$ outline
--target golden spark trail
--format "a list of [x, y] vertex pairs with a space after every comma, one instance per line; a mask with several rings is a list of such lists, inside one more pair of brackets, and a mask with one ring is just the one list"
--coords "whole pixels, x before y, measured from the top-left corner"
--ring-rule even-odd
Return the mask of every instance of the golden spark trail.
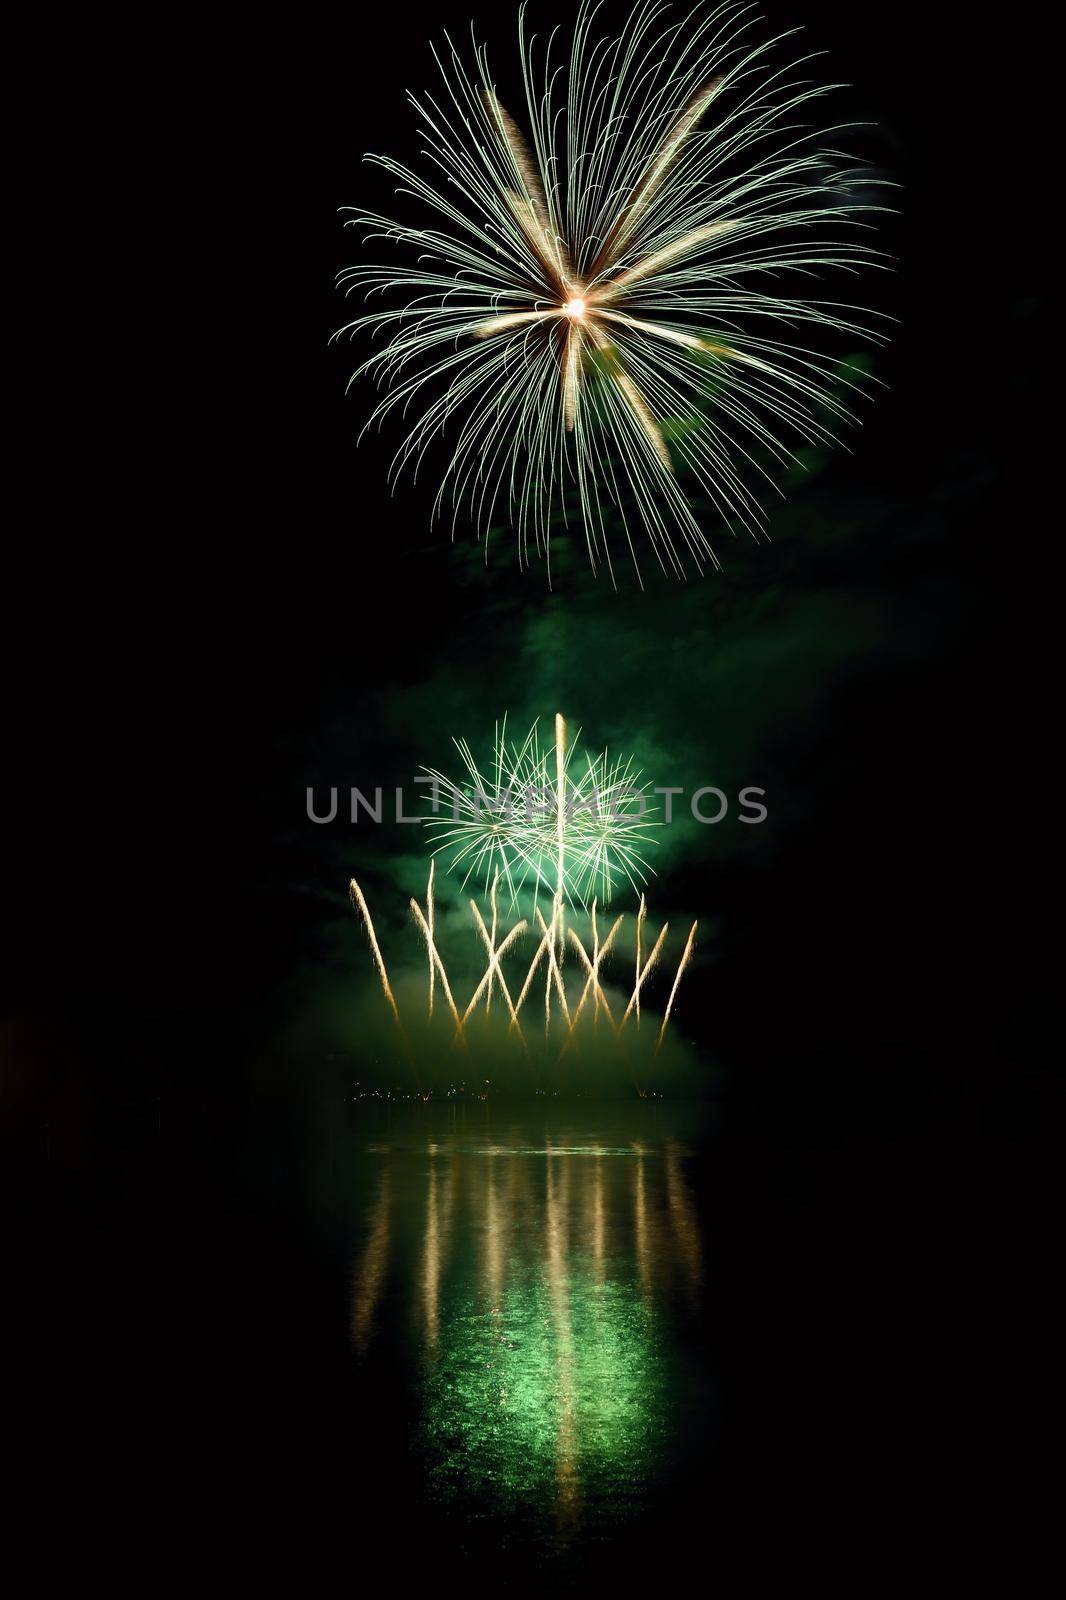
[[685, 235], [612, 278], [606, 283], [589, 292], [588, 299], [593, 307], [600, 308], [609, 303], [624, 289], [631, 287], [633, 283], [652, 275], [697, 247], [736, 228], [739, 224], [730, 220], [721, 220]]
[[371, 946], [373, 956], [381, 981], [385, 995], [398, 1027], [403, 1031], [397, 1004], [388, 977], [368, 907], [362, 890], [353, 877], [350, 881], [349, 891], [353, 904], [361, 913]]
[[[569, 935], [585, 966], [588, 976], [586, 980], [586, 988], [583, 992], [582, 1000], [591, 986], [594, 993], [599, 989], [598, 980], [595, 967], [574, 931], [570, 928]], [[613, 1029], [616, 1027], [610, 1008], [605, 996], [600, 992], [603, 1008]], [[578, 1014], [575, 1009], [570, 1028], [570, 1035], [572, 1035]]]
[[435, 963], [439, 974], [443, 991], [457, 1029], [457, 1035], [465, 1047], [465, 1038], [462, 1020], [458, 1012], [441, 958], [434, 943], [431, 939], [426, 919], [417, 901], [413, 897], [410, 901], [410, 908], [426, 940], [431, 958]]
[[525, 197], [504, 189], [503, 195], [547, 279], [559, 291], [568, 282], [569, 270], [557, 230], [553, 227], [551, 212], [538, 169], [519, 127], [491, 91], [482, 91], [482, 98], [504, 146], [510, 156], [525, 190]]
[[[497, 869], [493, 877], [490, 899], [491, 911], [491, 942], [489, 948], [489, 954], [488, 985], [486, 999], [486, 1014], [490, 1013], [493, 991], [493, 974], [497, 964], [493, 959], [496, 943], [498, 923], [497, 902], [497, 892], [499, 873]], [[478, 916], [473, 902], [470, 903]]]
[[692, 132], [722, 85], [722, 76], [715, 76], [700, 87], [662, 143], [650, 166], [621, 212], [592, 267], [590, 276], [595, 277], [605, 267], [618, 260], [670, 168], [677, 159], [687, 137]]
[[[549, 968], [549, 984], [553, 979], [563, 1012], [569, 1025], [570, 1015], [560, 970], [555, 957], [555, 938], [556, 920], [554, 916], [550, 928], [545, 924], [543, 916], [538, 906], [536, 916], [547, 941]], [[550, 1017], [550, 1009], [546, 1004], [546, 1028]]]
[[434, 936], [434, 900], [433, 891], [434, 883], [435, 861], [431, 856], [427, 893], [427, 939], [429, 950], [429, 994], [428, 1015], [432, 1019], [434, 1008], [434, 998], [435, 972], [432, 951]]
[[608, 1003], [599, 986], [598, 977], [599, 961], [606, 955], [623, 918], [620, 914], [613, 926], [607, 939], [599, 952], [599, 959], [594, 962], [589, 961], [588, 955], [573, 929], [568, 930], [569, 935], [585, 964], [588, 975], [580, 1000], [571, 1020], [569, 1030], [559, 1055], [560, 1062], [572, 1042], [576, 1025], [590, 988], [598, 995], [613, 1031], [617, 1034], [618, 1030]]
[[[549, 936], [547, 930], [537, 949], [516, 1003], [516, 1012], [520, 1010], [533, 980], [540, 959], [549, 943]], [[512, 1026], [516, 1025], [513, 1021]], [[543, 918], [541, 922], [543, 927]]]
[[660, 427], [641, 392], [628, 373], [623, 370], [611, 341], [601, 329], [593, 325], [589, 330], [592, 341], [604, 358], [604, 366], [616, 387], [625, 400], [665, 472], [672, 475], [673, 471], [672, 460]]
[[[471, 907], [475, 921], [490, 960], [490, 972], [494, 967], [510, 1012], [512, 1026], [517, 1029], [524, 1048], [526, 1043], [518, 1019], [517, 1009], [512, 1001], [509, 989], [500, 964], [500, 958], [506, 945], [494, 951], [490, 943], [488, 932], [475, 902], [471, 900]], [[519, 933], [526, 929], [527, 924], [524, 918], [513, 932]]]
[[623, 1026], [635, 1005], [639, 1019], [639, 1002], [640, 990], [645, 980], [651, 971], [658, 957], [660, 950], [668, 932], [669, 925], [667, 922], [663, 927], [643, 969], [639, 972], [634, 990], [619, 1027]]
[[[516, 1001], [513, 997], [503, 969], [503, 959], [530, 925], [522, 918], [498, 944], [498, 908], [495, 904], [491, 931], [475, 900], [469, 900], [475, 928], [486, 953], [486, 967], [464, 1012], [460, 1014], [429, 920], [433, 905], [431, 872], [425, 912], [415, 898], [410, 901], [410, 910], [425, 939], [434, 976], [438, 979], [456, 1029], [456, 1040], [468, 1049], [465, 1025], [479, 1005], [484, 993], [498, 984], [509, 1012], [509, 1029], [517, 1030], [524, 1052], [529, 1048], [518, 1017], [537, 973], [540, 960], [546, 955], [545, 1033], [550, 1032], [552, 995], [566, 1018], [567, 1029], [559, 1060], [570, 1046], [584, 1008], [591, 997], [595, 1014], [602, 1009], [616, 1038], [634, 1010], [640, 1019], [641, 992], [658, 961], [670, 927], [665, 923], [644, 960], [643, 929], [647, 914], [646, 898], [642, 895], [637, 915], [635, 984], [620, 1021], [616, 1021], [599, 976], [625, 918], [619, 913], [602, 943], [599, 936], [598, 903], [593, 900], [591, 921], [592, 957], [573, 928], [565, 930], [585, 970], [585, 982], [575, 1008], [571, 1011], [556, 950], [559, 921], [558, 910], [548, 924], [539, 906], [534, 907], [541, 937]], [[382, 987], [411, 1064], [415, 1065], [365, 897], [355, 879], [350, 879], [350, 898], [363, 920]], [[655, 1046], [656, 1055], [661, 1048], [683, 976], [692, 957], [699, 921], [693, 921], [673, 981]]]
[[580, 328], [573, 322], [567, 331], [565, 351], [562, 364], [562, 399], [564, 423], [567, 431], [572, 433], [576, 427], [577, 407], [580, 385], [582, 341]]
[[[597, 917], [597, 899], [594, 897], [591, 910], [591, 925], [593, 944], [593, 968], [597, 971], [599, 963], [599, 943]], [[600, 990], [597, 982], [594, 991], [594, 1023], [598, 1025], [600, 1005]]]
[[636, 933], [636, 957], [634, 997], [636, 1001], [636, 1022], [639, 1030], [640, 1018], [639, 990], [641, 981], [641, 965], [642, 931], [646, 913], [646, 901], [645, 896], [642, 892], [638, 911]]
[[672, 987], [656, 1044], [656, 1053], [661, 1046], [672, 1008], [682, 975], [689, 960], [698, 923], [694, 921], [687, 940], [686, 945]]
[[[480, 981], [463, 1015], [462, 1022], [465, 1023], [475, 1008], [498, 963], [514, 941], [526, 929], [527, 923], [522, 919], [511, 931], [495, 952], [490, 949], [489, 955], [490, 961], [489, 966]], [[473, 901], [470, 901], [475, 917], [481, 925], [482, 932], [484, 932], [484, 925]], [[517, 1022], [517, 1016], [513, 1019]]]
[[[565, 749], [566, 727], [562, 714], [557, 712], [555, 716], [556, 802], [556, 884], [553, 908], [552, 926], [554, 931], [552, 954], [561, 991], [561, 979], [558, 975], [562, 964], [565, 941], [563, 913], [563, 898], [565, 875], [566, 815], [565, 774]], [[550, 1017], [550, 1005], [552, 966], [550, 962], [546, 982], [546, 1027]]]
[[554, 314], [549, 312], [523, 312], [504, 315], [488, 319], [477, 325], [471, 330], [475, 337], [487, 338], [497, 333], [528, 322], [539, 322]]
[[572, 1034], [586, 1001], [590, 987], [593, 991], [595, 1003], [602, 1006], [612, 1026], [615, 1026], [610, 1007], [599, 983], [599, 970], [602, 962], [609, 952], [618, 931], [624, 919], [624, 914], [619, 914], [602, 946], [597, 947], [592, 962], [573, 929], [569, 929], [569, 936], [585, 964], [588, 975], [585, 986], [571, 1021], [570, 1030]]

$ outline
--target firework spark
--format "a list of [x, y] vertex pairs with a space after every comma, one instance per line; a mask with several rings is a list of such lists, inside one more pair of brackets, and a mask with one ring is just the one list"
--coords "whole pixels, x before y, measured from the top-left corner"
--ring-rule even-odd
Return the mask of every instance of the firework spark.
[[397, 1026], [402, 1027], [395, 997], [391, 987], [367, 903], [359, 885], [353, 877], [349, 885], [349, 894], [354, 907], [359, 911], [367, 933], [375, 965], [381, 981], [383, 991]]
[[571, 1018], [569, 1031], [572, 1035], [591, 989], [594, 999], [594, 1010], [598, 1012], [602, 1007], [613, 1029], [615, 1025], [609, 1004], [599, 981], [599, 973], [603, 962], [609, 953], [623, 919], [621, 914], [615, 921], [605, 941], [600, 945], [594, 934], [594, 945], [593, 958], [589, 957], [573, 929], [569, 930], [570, 937], [583, 962], [587, 975], [585, 986]]
[[458, 782], [431, 768], [422, 769], [432, 787], [428, 798], [434, 814], [424, 819], [433, 841], [433, 854], [445, 853], [450, 871], [463, 874], [463, 886], [474, 876], [488, 886], [505, 886], [513, 907], [524, 889], [546, 894], [552, 902], [557, 959], [562, 959], [562, 900], [585, 907], [596, 896], [607, 902], [623, 879], [636, 889], [652, 870], [644, 854], [659, 825], [649, 786], [632, 760], [580, 751], [580, 730], [567, 740], [565, 720], [557, 714], [552, 750], [542, 747], [536, 722], [520, 742], [508, 739], [506, 718], [496, 728], [492, 760], [482, 767], [465, 739], [454, 741], [466, 773]]
[[694, 922], [691, 927], [670, 993], [663, 1019], [657, 1039], [656, 1050], [660, 1049], [683, 974], [691, 955], [698, 923]]
[[410, 902], [410, 909], [427, 943], [431, 964], [436, 967], [444, 995], [456, 1027], [456, 1036], [463, 1041], [463, 1020], [458, 1011], [441, 957], [430, 933], [426, 919], [417, 901], [412, 898]]
[[[640, 1021], [640, 1007], [639, 994], [641, 978], [642, 930], [646, 915], [646, 900], [642, 892], [637, 916], [636, 937], [636, 956], [634, 1000], [635, 998], [637, 1024], [639, 1028]], [[432, 871], [430, 880], [432, 884]]]
[[452, 446], [436, 502], [466, 506], [481, 533], [506, 520], [516, 528], [521, 562], [547, 550], [549, 529], [573, 505], [594, 567], [613, 562], [607, 538], [609, 509], [639, 570], [636, 536], [642, 530], [660, 568], [677, 575], [718, 562], [678, 478], [687, 474], [727, 526], [760, 536], [764, 519], [746, 476], [795, 459], [794, 446], [831, 440], [834, 423], [852, 416], [841, 394], [853, 387], [836, 358], [796, 342], [796, 330], [878, 338], [855, 308], [801, 292], [810, 277], [877, 261], [860, 234], [877, 208], [859, 195], [856, 170], [832, 144], [842, 127], [812, 128], [802, 120], [828, 89], [796, 73], [811, 57], [781, 68], [773, 53], [780, 41], [755, 39], [752, 5], [703, 5], [674, 22], [660, 0], [640, 0], [619, 38], [594, 36], [598, 0], [583, 0], [567, 50], [557, 28], [545, 39], [527, 33], [523, 6], [519, 14], [519, 44], [529, 139], [500, 101], [482, 47], [466, 63], [449, 38], [437, 55], [445, 93], [412, 100], [424, 142], [425, 170], [413, 171], [387, 156], [370, 155], [425, 212], [424, 224], [358, 211], [350, 225], [413, 251], [411, 265], [358, 264], [339, 275], [345, 294], [396, 294], [399, 305], [362, 313], [338, 333], [383, 335], [383, 343], [356, 370], [388, 388], [366, 425], [396, 413], [415, 418], [393, 461], [393, 475], [418, 469], [433, 438], [443, 434]]
[[554, 915], [550, 925], [546, 924], [538, 906], [535, 917], [547, 942], [547, 952], [549, 981], [546, 990], [545, 1017], [546, 1029], [550, 1024], [552, 983], [558, 996], [559, 1003], [569, 1026], [570, 1014], [561, 971], [561, 965], [556, 956], [556, 942], [558, 927], [558, 917]]
[[[669, 927], [663, 926], [645, 963], [638, 967], [635, 986], [621, 1020], [617, 1025], [599, 976], [624, 919], [619, 914], [602, 944], [594, 931], [591, 957], [573, 929], [566, 930], [585, 970], [585, 983], [573, 1010], [568, 1001], [561, 967], [556, 958], [557, 917], [547, 923], [538, 907], [535, 914], [541, 938], [516, 1000], [512, 996], [502, 964], [527, 929], [526, 919], [519, 920], [501, 942], [496, 944], [475, 901], [469, 901], [476, 931], [485, 950], [487, 965], [462, 1013], [458, 1008], [439, 946], [431, 936], [426, 915], [416, 899], [409, 900], [410, 911], [425, 940], [431, 964], [455, 1026], [454, 1042], [467, 1049], [466, 1027], [492, 980], [499, 985], [509, 1012], [508, 1032], [516, 1031], [524, 1051], [529, 1052], [519, 1017], [542, 958], [547, 955], [549, 989], [545, 1010], [545, 1033], [549, 1034], [553, 993], [566, 1026], [560, 1060], [572, 1043], [579, 1020], [591, 993], [594, 1013], [601, 1008], [615, 1037], [619, 1036], [660, 953]], [[350, 899], [361, 916], [368, 935], [374, 962], [387, 1002], [413, 1067], [414, 1063], [364, 894], [354, 878], [349, 885]], [[674, 978], [654, 1050], [661, 1046], [682, 979], [692, 953], [698, 924], [693, 922]]]
[[429, 981], [428, 1014], [432, 1019], [434, 1008], [435, 980], [435, 969], [432, 951], [434, 936], [434, 919], [435, 915], [434, 890], [435, 863], [431, 858], [427, 892], [427, 907], [426, 911], [427, 929], [427, 947], [429, 958]]
[[[499, 972], [503, 983], [502, 970], [499, 966], [499, 961], [514, 942], [526, 930], [526, 922], [522, 919], [511, 931], [496, 949], [490, 943], [487, 948], [488, 966], [463, 1014], [462, 1021], [466, 1023], [490, 983], [495, 972]], [[480, 933], [486, 936], [483, 921], [475, 903], [471, 901], [471, 908]], [[507, 995], [513, 1022], [518, 1026], [517, 1014]]]
[[[524, 1039], [518, 1019], [517, 1009], [513, 1001], [500, 962], [507, 945], [495, 946], [495, 931], [490, 937], [476, 903], [471, 899], [470, 905], [477, 929], [485, 946], [489, 963], [488, 978], [490, 995], [494, 974], [499, 983], [509, 1010], [512, 1023], [524, 1045]], [[526, 924], [522, 920], [513, 931], [517, 935], [525, 930]], [[490, 1010], [487, 1002], [486, 1013]]]
[[622, 1027], [632, 1011], [635, 1007], [638, 1026], [640, 1018], [640, 994], [644, 983], [656, 963], [663, 943], [667, 935], [669, 924], [664, 924], [646, 962], [642, 968], [639, 965], [639, 929], [644, 915], [642, 898], [642, 908], [638, 925], [638, 966], [635, 986], [620, 1025]]
[[[520, 1011], [530, 988], [541, 958], [547, 950], [550, 937], [554, 937], [554, 925], [550, 931], [546, 931], [540, 942], [521, 988], [516, 1006], [516, 1012]], [[511, 1027], [517, 1026], [516, 1020], [512, 1020]]]

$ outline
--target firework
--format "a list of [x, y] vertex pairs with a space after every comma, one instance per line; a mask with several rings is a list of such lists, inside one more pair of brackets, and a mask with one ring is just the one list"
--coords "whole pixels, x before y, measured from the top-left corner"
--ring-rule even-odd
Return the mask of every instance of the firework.
[[389, 980], [374, 927], [366, 901], [361, 889], [356, 880], [352, 879], [349, 885], [349, 894], [354, 907], [360, 912], [368, 937], [375, 965], [379, 975], [383, 991], [397, 1025], [401, 1026], [398, 1008]]
[[[518, 941], [527, 930], [525, 918], [517, 922], [498, 945], [493, 938], [475, 901], [469, 902], [474, 924], [486, 954], [486, 967], [464, 1009], [460, 1012], [438, 944], [431, 938], [426, 915], [417, 899], [410, 899], [410, 911], [427, 944], [432, 968], [455, 1026], [454, 1042], [467, 1048], [466, 1028], [492, 980], [499, 986], [509, 1012], [508, 1033], [515, 1030], [524, 1051], [529, 1054], [519, 1017], [542, 959], [547, 956], [548, 994], [545, 1010], [545, 1035], [550, 1032], [552, 996], [565, 1024], [559, 1060], [572, 1045], [581, 1015], [591, 995], [594, 1013], [602, 1010], [615, 1039], [619, 1038], [666, 941], [668, 925], [663, 926], [645, 963], [638, 967], [635, 984], [620, 1022], [616, 1022], [599, 977], [625, 918], [619, 914], [602, 943], [594, 931], [591, 957], [572, 927], [566, 932], [584, 970], [584, 984], [574, 1007], [569, 1003], [562, 970], [556, 956], [557, 918], [547, 922], [538, 907], [534, 915], [542, 937], [515, 1000], [503, 968], [503, 957], [512, 957]], [[399, 1030], [406, 1056], [414, 1063], [365, 897], [354, 878], [349, 885], [350, 898], [362, 917], [385, 998]], [[673, 981], [655, 1046], [656, 1054], [661, 1046], [684, 973], [692, 956], [698, 924], [693, 922]]]
[[643, 852], [646, 844], [655, 842], [656, 807], [647, 799], [651, 787], [641, 781], [641, 772], [631, 758], [612, 758], [606, 750], [596, 756], [587, 755], [572, 765], [567, 796], [567, 859], [566, 882], [571, 899], [585, 905], [597, 894], [607, 903], [622, 878], [636, 891], [652, 869]]
[[458, 1011], [441, 957], [430, 933], [426, 919], [418, 903], [412, 898], [410, 902], [410, 909], [426, 940], [431, 962], [436, 968], [444, 995], [456, 1027], [457, 1038], [463, 1039], [463, 1020]]
[[434, 894], [435, 863], [431, 858], [427, 892], [426, 920], [427, 924], [427, 948], [429, 964], [428, 1016], [433, 1017], [435, 988], [435, 970], [433, 956], [434, 922], [435, 913]]
[[621, 1027], [635, 1007], [638, 1026], [640, 1018], [640, 994], [644, 983], [656, 963], [663, 943], [667, 935], [669, 924], [664, 925], [643, 968], [639, 964], [639, 939], [640, 925], [643, 920], [644, 914], [642, 896], [642, 907], [638, 924], [638, 964], [635, 985], [632, 995], [622, 1019]]
[[591, 961], [573, 930], [569, 930], [570, 937], [584, 964], [587, 974], [586, 982], [570, 1021], [570, 1034], [574, 1031], [591, 988], [594, 996], [594, 1008], [598, 1011], [602, 1006], [613, 1028], [613, 1020], [608, 1003], [599, 982], [599, 971], [610, 950], [624, 918], [620, 915], [615, 921], [605, 941], [600, 945], [594, 931], [594, 943], [593, 956]]
[[[502, 955], [507, 947], [507, 941], [498, 948], [495, 943], [495, 934], [489, 935], [480, 912], [472, 899], [470, 905], [477, 929], [485, 946], [489, 961], [488, 978], [490, 995], [494, 974], [499, 983], [509, 1010], [512, 1024], [525, 1044], [518, 1018], [517, 1009], [513, 1001], [500, 963]], [[527, 924], [522, 920], [513, 931], [516, 936], [525, 930]], [[486, 1002], [486, 1015], [490, 1007]]]
[[[642, 933], [646, 913], [646, 900], [642, 892], [637, 916], [636, 935], [636, 954], [634, 998], [636, 1007], [636, 1016], [638, 1028], [640, 1021], [640, 1007], [639, 994], [641, 979]], [[432, 886], [432, 871], [429, 879]], [[432, 992], [431, 994], [431, 1009], [432, 1007]]]
[[558, 913], [554, 915], [551, 924], [547, 925], [538, 906], [535, 915], [547, 943], [548, 977], [545, 998], [545, 1021], [546, 1029], [550, 1025], [551, 1011], [552, 984], [569, 1027], [570, 1014], [561, 971], [561, 965], [556, 952], [556, 942], [558, 926]]
[[[520, 1011], [530, 988], [541, 958], [547, 950], [550, 941], [554, 936], [554, 923], [550, 930], [546, 930], [540, 942], [521, 988], [516, 1006], [516, 1012]], [[513, 1020], [511, 1026], [517, 1026], [517, 1023]]]
[[690, 930], [669, 997], [657, 1040], [656, 1050], [661, 1046], [682, 976], [690, 958], [698, 925], [695, 921]]
[[649, 786], [632, 760], [581, 751], [579, 730], [568, 741], [563, 717], [556, 715], [553, 750], [542, 747], [537, 722], [518, 742], [508, 739], [506, 718], [496, 728], [492, 759], [482, 767], [465, 740], [454, 740], [465, 772], [459, 782], [432, 768], [422, 769], [433, 788], [428, 799], [434, 814], [425, 818], [434, 854], [444, 853], [450, 871], [461, 874], [464, 887], [472, 876], [488, 886], [503, 885], [513, 907], [524, 889], [546, 894], [552, 901], [557, 961], [564, 941], [562, 902], [584, 907], [596, 896], [607, 902], [623, 880], [636, 889], [652, 870], [644, 852], [659, 825]]
[[501, 875], [513, 906], [527, 882], [537, 889], [555, 883], [545, 870], [553, 845], [554, 814], [550, 807], [551, 788], [545, 755], [540, 746], [536, 722], [522, 742], [508, 741], [506, 719], [496, 729], [492, 760], [483, 770], [465, 739], [453, 740], [464, 769], [464, 776], [457, 782], [434, 768], [422, 768], [433, 788], [430, 800], [435, 814], [425, 820], [434, 842], [434, 854], [447, 851], [449, 869], [463, 872], [464, 887], [472, 876], [486, 886]]
[[[523, 920], [516, 924], [496, 950], [490, 942], [487, 947], [489, 963], [461, 1019], [465, 1023], [475, 1009], [482, 994], [490, 984], [494, 973], [498, 971], [506, 993], [506, 986], [499, 963], [502, 957], [514, 942], [526, 930], [526, 922]], [[470, 901], [475, 921], [483, 937], [486, 932], [483, 921], [475, 903]], [[518, 1027], [517, 1013], [507, 994], [513, 1022]]]
[[408, 264], [358, 264], [339, 275], [345, 294], [396, 296], [396, 305], [362, 312], [339, 333], [380, 335], [381, 343], [356, 370], [387, 389], [366, 425], [396, 414], [414, 419], [393, 460], [393, 474], [416, 472], [435, 436], [450, 442], [434, 512], [450, 497], [486, 536], [495, 521], [514, 525], [522, 563], [547, 550], [549, 528], [574, 510], [594, 567], [613, 562], [606, 529], [617, 525], [637, 568], [640, 533], [663, 570], [678, 575], [718, 563], [680, 480], [686, 476], [727, 526], [759, 536], [765, 524], [747, 477], [794, 460], [796, 446], [831, 440], [836, 423], [851, 416], [842, 394], [853, 387], [836, 357], [801, 342], [804, 328], [826, 337], [876, 335], [855, 308], [808, 293], [811, 278], [878, 260], [860, 234], [877, 208], [859, 194], [856, 168], [833, 145], [842, 127], [813, 128], [804, 119], [828, 89], [803, 76], [808, 55], [785, 68], [776, 64], [776, 40], [758, 40], [749, 4], [702, 5], [677, 21], [659, 0], [641, 0], [617, 39], [595, 36], [596, 0], [583, 0], [567, 47], [558, 28], [545, 39], [527, 33], [523, 7], [518, 22], [527, 132], [499, 99], [484, 50], [474, 42], [467, 61], [449, 39], [437, 54], [444, 93], [411, 99], [424, 143], [424, 171], [372, 154], [424, 216], [410, 223], [359, 211], [350, 220], [364, 235], [410, 251]]

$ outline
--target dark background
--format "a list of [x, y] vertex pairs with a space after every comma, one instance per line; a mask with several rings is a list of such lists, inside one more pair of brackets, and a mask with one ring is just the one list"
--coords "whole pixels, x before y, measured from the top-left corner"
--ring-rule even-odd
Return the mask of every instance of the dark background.
[[[713, 1062], [721, 1134], [703, 1205], [732, 1224], [721, 1268], [729, 1483], [690, 1486], [781, 1531], [794, 1516], [815, 1544], [865, 1530], [868, 1561], [926, 1534], [973, 1557], [1002, 1533], [1011, 1484], [1040, 1509], [1026, 1466], [1038, 1445], [1047, 1199], [1046, 1054], [1009, 987], [1028, 938], [1006, 895], [1026, 840], [1027, 739], [1016, 709], [1030, 644], [1015, 615], [1016, 593], [1041, 581], [1020, 506], [1015, 452], [1029, 423], [1026, 353], [1036, 317], [1024, 257], [1027, 199], [1005, 172], [1004, 129], [1024, 113], [1014, 64], [947, 9], [768, 6], [774, 25], [805, 24], [855, 114], [877, 124], [862, 147], [902, 188], [885, 239], [900, 267], [875, 296], [901, 323], [876, 369], [886, 383], [849, 446], [791, 492], [768, 546], [723, 549], [724, 569], [690, 588], [613, 593], [564, 557], [553, 592], [498, 539], [490, 556], [427, 528], [432, 485], [387, 494], [388, 436], [354, 448], [366, 395], [343, 396], [354, 353], [326, 342], [345, 314], [332, 275], [356, 253], [336, 208], [365, 201], [364, 149], [405, 150], [404, 89], [432, 81], [428, 36], [465, 30], [468, 11], [288, 18], [211, 36], [169, 62], [164, 126], [122, 156], [117, 183], [143, 246], [122, 268], [147, 350], [144, 379], [125, 398], [140, 427], [108, 435], [115, 494], [88, 509], [85, 535], [63, 549], [28, 539], [17, 553], [7, 681], [15, 693], [3, 1104], [16, 1215], [44, 1223], [26, 1250], [45, 1317], [48, 1437], [87, 1410], [72, 1462], [103, 1427], [127, 1443], [106, 1494], [145, 1533], [192, 1484], [198, 1524], [221, 1481], [234, 1509], [249, 1494], [328, 1550], [340, 1536], [335, 1395], [345, 1371], [330, 1284], [308, 1235], [300, 1164], [313, 1158], [317, 1108], [344, 1088], [322, 1038], [293, 1047], [286, 1020], [316, 1004], [321, 973], [355, 981], [362, 953], [342, 946], [346, 876], [358, 868], [380, 901], [396, 896], [384, 845], [302, 826], [304, 787], [442, 759], [451, 732], [485, 733], [495, 684], [519, 681], [532, 620], [568, 651], [556, 693], [593, 678], [592, 711], [610, 723], [616, 685], [637, 696], [630, 718], [654, 718], [738, 780], [767, 784], [779, 818], [756, 848], [724, 834], [663, 874], [662, 903], [707, 908], [713, 924], [683, 1024]], [[509, 16], [480, 19], [501, 63], [512, 45]], [[448, 663], [475, 663], [469, 706], [457, 701]], [[649, 667], [602, 659], [615, 630]]]

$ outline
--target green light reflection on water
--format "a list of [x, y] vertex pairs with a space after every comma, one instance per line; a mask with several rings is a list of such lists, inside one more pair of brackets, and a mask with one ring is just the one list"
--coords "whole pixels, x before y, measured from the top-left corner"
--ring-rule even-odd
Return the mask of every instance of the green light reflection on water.
[[593, 1138], [565, 1125], [549, 1132], [518, 1125], [479, 1129], [468, 1118], [419, 1138], [419, 1121], [390, 1128], [388, 1139], [364, 1147], [374, 1164], [362, 1240], [353, 1267], [352, 1340], [368, 1381], [412, 1383], [416, 1411], [407, 1459], [417, 1466], [418, 1496], [443, 1513], [461, 1546], [469, 1537], [555, 1557], [608, 1545], [623, 1524], [639, 1530], [653, 1498], [670, 1491], [679, 1443], [694, 1414], [689, 1334], [702, 1318], [703, 1244], [682, 1144], [664, 1132], [648, 1142], [617, 1117]]
[[561, 1308], [556, 1290], [536, 1279], [510, 1287], [492, 1312], [463, 1301], [440, 1324], [440, 1353], [427, 1369], [425, 1427], [438, 1492], [480, 1496], [538, 1494], [553, 1485], [561, 1511], [580, 1499], [583, 1485], [601, 1503], [606, 1493], [624, 1494], [628, 1480], [649, 1475], [661, 1444], [663, 1399], [656, 1360], [654, 1315], [629, 1285], [601, 1283], [579, 1266], [568, 1274]]
[[660, 1464], [671, 1432], [671, 1406], [678, 1397], [669, 1368], [670, 1332], [662, 1292], [681, 1268], [693, 1269], [692, 1239], [676, 1159], [650, 1161], [629, 1147], [626, 1162], [580, 1159], [605, 1152], [548, 1150], [546, 1161], [513, 1154], [461, 1166], [432, 1161], [428, 1175], [423, 1291], [423, 1440], [432, 1493], [440, 1502], [512, 1513], [523, 1505], [539, 1517], [550, 1507], [558, 1530], [631, 1513]]

